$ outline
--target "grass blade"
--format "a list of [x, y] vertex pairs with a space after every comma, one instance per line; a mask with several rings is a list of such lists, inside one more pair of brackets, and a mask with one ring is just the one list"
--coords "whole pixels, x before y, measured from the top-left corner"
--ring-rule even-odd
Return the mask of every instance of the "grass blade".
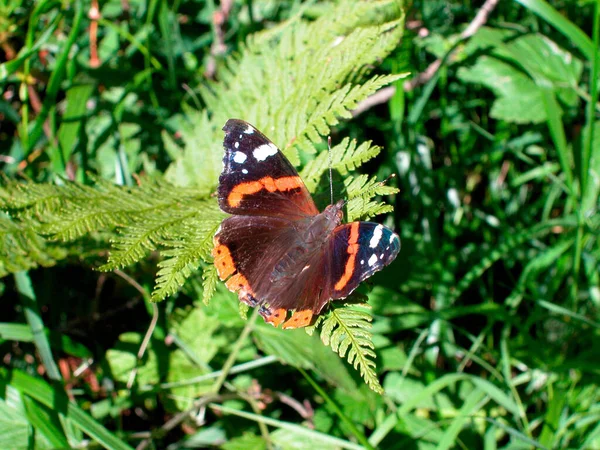
[[517, 0], [515, 1], [539, 16], [553, 26], [566, 37], [590, 60], [594, 59], [594, 53], [597, 53], [597, 48], [585, 33], [578, 27], [570, 21], [544, 0]]
[[80, 1], [75, 1], [75, 16], [73, 24], [67, 40], [57, 61], [56, 66], [50, 77], [46, 91], [46, 95], [40, 112], [36, 119], [35, 124], [28, 138], [28, 147], [24, 149], [26, 155], [30, 153], [42, 132], [43, 125], [51, 109], [55, 107], [57, 95], [66, 70], [66, 66], [69, 59], [70, 52], [79, 34], [79, 30], [83, 15], [83, 9]]
[[31, 376], [18, 370], [12, 370], [0, 369], [0, 377], [5, 378], [7, 383], [11, 385], [22, 393], [31, 397], [47, 407], [70, 419], [75, 426], [79, 428], [104, 447], [117, 450], [132, 450], [130, 446], [115, 436], [75, 404], [69, 401], [65, 393], [52, 387], [42, 380]]
[[21, 302], [23, 306], [25, 315], [33, 336], [33, 340], [49, 378], [56, 381], [61, 380], [61, 376], [57, 366], [53, 358], [48, 339], [44, 332], [44, 328], [34, 291], [29, 277], [27, 272], [19, 272], [15, 274], [15, 279]]

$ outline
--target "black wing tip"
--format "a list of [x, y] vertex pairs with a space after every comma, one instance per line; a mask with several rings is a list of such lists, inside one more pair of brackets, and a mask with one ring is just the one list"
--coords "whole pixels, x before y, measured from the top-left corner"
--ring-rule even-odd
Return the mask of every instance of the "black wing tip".
[[230, 118], [223, 127], [222, 130], [226, 132], [235, 131], [233, 130], [240, 129], [245, 129], [250, 125], [249, 123], [245, 121], [240, 119]]

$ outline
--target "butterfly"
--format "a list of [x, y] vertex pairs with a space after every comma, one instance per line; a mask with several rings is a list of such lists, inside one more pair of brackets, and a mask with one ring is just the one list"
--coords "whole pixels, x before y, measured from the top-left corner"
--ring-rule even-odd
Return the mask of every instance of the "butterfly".
[[380, 224], [361, 221], [342, 224], [344, 200], [329, 205], [320, 213], [305, 185], [293, 166], [279, 149], [263, 134], [247, 122], [231, 118], [225, 125], [223, 169], [219, 179], [218, 198], [220, 209], [232, 215], [223, 220], [214, 237], [213, 257], [219, 278], [224, 281], [229, 290], [238, 294], [239, 300], [253, 307], [257, 306], [265, 321], [277, 327], [283, 322], [283, 328], [297, 328], [307, 326], [330, 300], [346, 298], [365, 279], [392, 262], [400, 251], [400, 237], [390, 229]]

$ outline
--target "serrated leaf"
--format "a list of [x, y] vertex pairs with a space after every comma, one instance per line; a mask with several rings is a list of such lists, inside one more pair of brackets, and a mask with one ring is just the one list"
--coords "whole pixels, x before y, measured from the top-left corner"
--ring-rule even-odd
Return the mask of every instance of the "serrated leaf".
[[497, 98], [492, 107], [490, 115], [496, 119], [519, 123], [541, 123], [547, 119], [541, 92], [532, 79], [511, 65], [494, 58], [482, 55], [472, 67], [461, 67], [458, 72], [458, 77], [464, 82], [481, 84], [492, 90], [496, 94]]
[[[177, 336], [179, 344], [177, 349], [169, 353], [169, 365], [170, 369], [167, 375], [167, 382], [174, 383], [187, 380], [207, 372], [206, 368], [219, 349], [227, 345], [228, 341], [224, 335], [215, 335], [215, 331], [219, 329], [220, 324], [207, 316], [202, 307], [196, 306], [187, 311], [178, 310], [171, 318], [172, 333]], [[214, 380], [207, 380], [206, 382], [200, 383], [187, 384], [170, 389], [171, 394], [168, 404], [169, 409], [180, 411], [190, 407], [195, 398], [209, 391]]]
[[393, 211], [393, 207], [384, 203], [370, 200], [377, 195], [391, 195], [400, 191], [396, 188], [392, 187], [378, 181], [376, 177], [368, 178], [368, 176], [363, 174], [356, 177], [348, 177], [344, 182], [348, 197], [347, 209], [348, 221], [353, 221], [359, 219], [367, 219], [379, 214], [387, 213]]
[[[381, 148], [377, 146], [372, 146], [370, 141], [364, 142], [357, 146], [356, 141], [345, 138], [337, 145], [331, 148], [331, 167], [342, 175], [346, 175], [350, 171], [354, 170], [365, 162], [376, 156], [380, 153]], [[314, 159], [309, 162], [300, 175], [311, 193], [315, 189], [321, 177], [329, 168], [329, 151], [323, 151]]]

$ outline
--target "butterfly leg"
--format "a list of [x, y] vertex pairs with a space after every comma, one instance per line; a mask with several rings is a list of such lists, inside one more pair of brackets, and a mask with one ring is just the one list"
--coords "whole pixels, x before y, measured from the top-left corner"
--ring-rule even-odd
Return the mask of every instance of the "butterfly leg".
[[286, 318], [287, 310], [282, 308], [274, 310], [274, 311], [262, 305], [259, 310], [259, 314], [264, 318], [265, 322], [269, 323], [276, 327], [278, 327]]
[[295, 311], [290, 319], [286, 321], [283, 325], [283, 329], [294, 328], [300, 328], [310, 325], [313, 315], [313, 311], [309, 309], [310, 310]]

